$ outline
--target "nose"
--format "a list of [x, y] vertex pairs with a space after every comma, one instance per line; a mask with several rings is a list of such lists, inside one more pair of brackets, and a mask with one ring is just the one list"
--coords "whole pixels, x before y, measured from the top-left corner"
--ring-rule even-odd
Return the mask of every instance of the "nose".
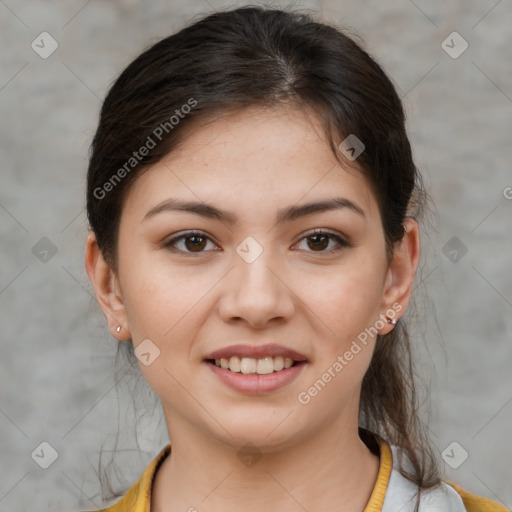
[[235, 268], [231, 271], [224, 282], [224, 288], [219, 307], [219, 314], [225, 322], [245, 322], [255, 329], [261, 329], [272, 323], [281, 322], [291, 317], [295, 309], [294, 303], [295, 297], [291, 285], [287, 280], [282, 270], [275, 260], [271, 260], [270, 251], [265, 251], [254, 261], [248, 262], [237, 255], [234, 259]]

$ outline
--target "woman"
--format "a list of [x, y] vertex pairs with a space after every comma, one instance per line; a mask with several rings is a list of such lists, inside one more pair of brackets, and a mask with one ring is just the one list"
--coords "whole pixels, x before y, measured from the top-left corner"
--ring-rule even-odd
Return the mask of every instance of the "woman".
[[133, 347], [143, 376], [161, 400], [170, 440], [127, 494], [107, 511], [259, 511], [265, 508], [283, 511], [500, 511], [506, 508], [441, 481], [417, 411], [408, 333], [402, 318], [408, 308], [420, 254], [419, 222], [426, 199], [404, 126], [404, 112], [394, 87], [379, 65], [347, 35], [304, 15], [264, 8], [241, 8], [208, 16], [149, 48], [125, 69], [112, 87], [104, 103], [92, 148], [88, 177], [87, 208], [91, 231], [87, 240], [86, 268], [113, 336]]

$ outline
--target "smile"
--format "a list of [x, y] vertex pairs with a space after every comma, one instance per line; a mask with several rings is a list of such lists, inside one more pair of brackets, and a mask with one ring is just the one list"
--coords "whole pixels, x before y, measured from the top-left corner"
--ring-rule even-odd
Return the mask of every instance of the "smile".
[[208, 361], [213, 363], [218, 367], [237, 373], [265, 375], [280, 371], [291, 367], [298, 362], [290, 358], [284, 358], [280, 356], [273, 357], [269, 356], [257, 359], [249, 357], [243, 357], [233, 356], [229, 358], [222, 358]]
[[295, 350], [275, 343], [261, 345], [244, 343], [225, 347], [214, 351], [207, 355], [204, 362], [217, 378], [225, 385], [236, 391], [246, 394], [254, 395], [274, 392], [286, 386], [296, 379], [308, 362], [306, 356]]

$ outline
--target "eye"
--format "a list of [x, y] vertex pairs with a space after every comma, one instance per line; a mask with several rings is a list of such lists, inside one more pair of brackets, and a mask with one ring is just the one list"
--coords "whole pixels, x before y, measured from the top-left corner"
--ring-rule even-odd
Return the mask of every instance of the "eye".
[[205, 248], [210, 241], [215, 246], [209, 237], [203, 233], [194, 231], [192, 231], [180, 235], [169, 240], [164, 245], [172, 250], [181, 251], [187, 253], [198, 253], [205, 252]]
[[[307, 233], [300, 241], [299, 243], [307, 240], [307, 246], [313, 250], [307, 252], [311, 252], [334, 253], [346, 247], [351, 247], [351, 244], [336, 234], [320, 229], [316, 229], [311, 232]], [[328, 250], [324, 250], [329, 246], [330, 242], [334, 242], [335, 246]]]
[[[311, 250], [307, 252], [335, 253], [346, 247], [351, 247], [352, 245], [338, 235], [321, 229], [315, 229], [304, 236], [299, 242], [308, 241], [307, 245]], [[209, 241], [215, 248], [216, 246], [208, 236], [201, 232], [193, 231], [184, 233], [165, 242], [164, 246], [169, 248], [174, 251], [179, 251], [190, 254], [199, 254], [203, 252], [210, 252], [206, 248]], [[326, 250], [333, 241], [335, 246]]]

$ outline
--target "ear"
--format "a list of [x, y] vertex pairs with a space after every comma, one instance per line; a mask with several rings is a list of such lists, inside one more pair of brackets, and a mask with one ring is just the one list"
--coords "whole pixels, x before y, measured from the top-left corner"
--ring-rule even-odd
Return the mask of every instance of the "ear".
[[[394, 318], [398, 319], [405, 313], [410, 301], [411, 292], [413, 287], [415, 274], [420, 260], [420, 246], [419, 227], [416, 221], [410, 218], [406, 218], [403, 224], [405, 229], [405, 233], [402, 240], [396, 247], [388, 271], [381, 307], [390, 318], [392, 316], [385, 311], [394, 312]], [[381, 334], [386, 334], [393, 329], [393, 324], [389, 323], [382, 330]]]
[[[128, 326], [126, 313], [118, 278], [113, 270], [108, 265], [105, 260], [97, 242], [95, 234], [91, 231], [88, 236], [86, 244], [85, 261], [85, 267], [94, 289], [98, 303], [106, 318], [110, 330], [113, 336], [120, 340], [130, 340], [130, 332]], [[120, 332], [116, 331], [120, 325]]]

